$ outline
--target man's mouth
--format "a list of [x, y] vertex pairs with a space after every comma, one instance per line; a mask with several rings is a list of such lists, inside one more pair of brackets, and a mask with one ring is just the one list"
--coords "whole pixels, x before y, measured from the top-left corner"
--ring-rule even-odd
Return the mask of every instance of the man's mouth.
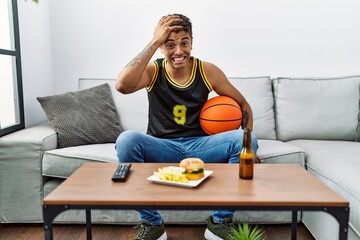
[[172, 60], [174, 64], [180, 64], [184, 62], [186, 58], [185, 55], [184, 57], [180, 57], [172, 58]]

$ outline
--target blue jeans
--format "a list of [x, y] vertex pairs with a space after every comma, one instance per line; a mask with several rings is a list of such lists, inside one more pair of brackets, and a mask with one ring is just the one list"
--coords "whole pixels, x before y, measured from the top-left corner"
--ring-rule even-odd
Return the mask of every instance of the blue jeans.
[[[209, 136], [204, 136], [166, 139], [158, 138], [136, 131], [129, 130], [120, 134], [116, 142], [116, 151], [119, 162], [134, 162], [175, 163], [180, 162], [183, 158], [196, 157], [201, 159], [206, 163], [239, 163], [239, 156], [243, 143], [243, 130], [239, 129]], [[152, 224], [161, 224], [162, 218], [160, 214], [155, 210], [137, 210], [140, 214], [140, 220], [148, 222]], [[222, 223], [225, 218], [232, 219], [234, 211], [222, 210], [214, 210], [212, 215], [215, 222]], [[252, 133], [252, 145], [255, 155], [258, 148], [257, 138]]]

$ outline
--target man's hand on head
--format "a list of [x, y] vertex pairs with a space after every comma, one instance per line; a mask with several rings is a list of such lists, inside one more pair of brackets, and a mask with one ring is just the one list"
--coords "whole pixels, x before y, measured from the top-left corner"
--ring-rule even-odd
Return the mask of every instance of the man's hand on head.
[[179, 23], [177, 22], [182, 21], [182, 19], [176, 16], [171, 16], [167, 15], [169, 16], [165, 16], [160, 19], [155, 29], [154, 34], [154, 41], [156, 41], [161, 45], [166, 42], [167, 39], [170, 33], [175, 30], [179, 28], [179, 26], [175, 23]]

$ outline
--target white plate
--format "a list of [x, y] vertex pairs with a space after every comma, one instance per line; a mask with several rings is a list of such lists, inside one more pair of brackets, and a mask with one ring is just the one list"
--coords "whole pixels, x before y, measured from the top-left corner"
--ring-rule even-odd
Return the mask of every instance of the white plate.
[[213, 173], [213, 171], [208, 170], [204, 170], [204, 177], [200, 179], [196, 180], [189, 180], [189, 182], [188, 183], [184, 183], [172, 181], [161, 180], [158, 176], [154, 175], [148, 177], [147, 180], [157, 183], [162, 184], [175, 186], [191, 188], [198, 186], [198, 185]]

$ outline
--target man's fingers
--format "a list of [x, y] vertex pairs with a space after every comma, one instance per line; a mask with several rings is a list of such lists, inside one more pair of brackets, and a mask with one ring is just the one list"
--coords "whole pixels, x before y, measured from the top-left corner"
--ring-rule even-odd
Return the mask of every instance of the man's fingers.
[[182, 21], [182, 19], [177, 16], [166, 16], [162, 17], [159, 21], [160, 23], [165, 24], [169, 24], [171, 27], [171, 23], [178, 22], [178, 21]]

